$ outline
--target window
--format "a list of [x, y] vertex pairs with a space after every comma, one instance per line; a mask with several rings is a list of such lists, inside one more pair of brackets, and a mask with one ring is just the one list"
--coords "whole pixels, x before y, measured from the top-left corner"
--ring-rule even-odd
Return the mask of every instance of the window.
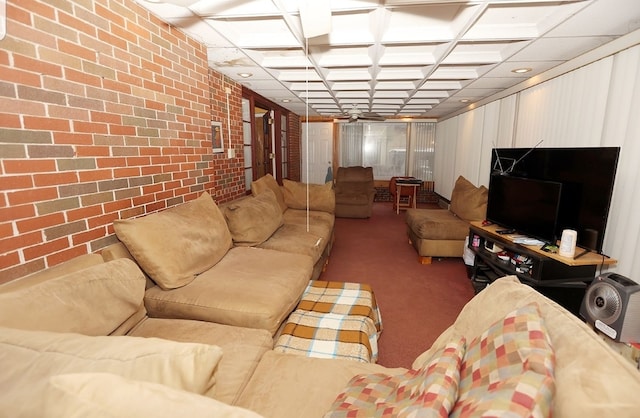
[[251, 114], [250, 101], [243, 97], [242, 102], [243, 135], [243, 149], [244, 159], [245, 181], [245, 186], [247, 191], [251, 189], [251, 182], [253, 181], [252, 156], [252, 148], [251, 131], [252, 127], [251, 122]]
[[342, 124], [340, 132], [340, 166], [372, 166], [375, 180], [387, 180], [395, 176], [413, 176], [424, 181], [433, 181], [434, 146], [435, 138], [435, 122], [391, 122], [377, 123], [357, 122]]

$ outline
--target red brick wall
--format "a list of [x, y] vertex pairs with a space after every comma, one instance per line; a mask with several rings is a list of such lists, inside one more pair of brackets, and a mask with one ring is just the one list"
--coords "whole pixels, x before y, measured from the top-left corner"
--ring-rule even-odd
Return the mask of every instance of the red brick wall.
[[[0, 283], [43, 269], [84, 253], [95, 252], [115, 241], [112, 223], [116, 219], [143, 215], [188, 201], [207, 191], [221, 202], [244, 194], [242, 150], [241, 87], [208, 68], [205, 46], [160, 21], [132, 0], [67, 0], [60, 2], [25, 0], [7, 2], [7, 33], [0, 46]], [[212, 154], [210, 123], [212, 119], [223, 122], [225, 154]], [[237, 158], [227, 159], [227, 86], [230, 90], [231, 139]]]

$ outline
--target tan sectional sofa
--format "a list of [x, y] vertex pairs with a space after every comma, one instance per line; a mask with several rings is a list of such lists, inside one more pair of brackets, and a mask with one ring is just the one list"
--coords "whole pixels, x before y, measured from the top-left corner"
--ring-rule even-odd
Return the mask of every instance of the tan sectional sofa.
[[406, 213], [407, 234], [410, 242], [416, 250], [419, 256], [419, 261], [424, 264], [430, 264], [433, 257], [463, 257], [465, 238], [469, 235], [470, 221], [480, 221], [485, 220], [488, 191], [484, 186], [477, 187], [460, 175], [455, 184], [448, 209], [408, 209]]
[[309, 280], [317, 278], [325, 265], [333, 239], [333, 192], [330, 186], [310, 186], [311, 203], [307, 230], [307, 211], [302, 209], [306, 203], [306, 184], [285, 181], [283, 189], [270, 176], [253, 183], [255, 196], [249, 196], [219, 207], [207, 193], [185, 204], [139, 218], [114, 221], [114, 229], [121, 242], [104, 249], [101, 253], [106, 260], [129, 258], [135, 261], [149, 278], [144, 298], [147, 311], [151, 317], [191, 319], [244, 327], [265, 329], [274, 335], [296, 305]]
[[[482, 354], [490, 358], [503, 351], [499, 344], [512, 351], [509, 362], [517, 367], [516, 376], [501, 375], [504, 365], [478, 359], [487, 389], [469, 391], [464, 384], [472, 360], [461, 357], [449, 381], [455, 390], [435, 398], [450, 397], [450, 402], [439, 404], [454, 416], [460, 416], [460, 406], [476, 396], [476, 412], [489, 408], [494, 411], [514, 410], [514, 398], [508, 394], [526, 387], [525, 394], [535, 400], [528, 408], [540, 413], [566, 418], [636, 417], [640, 406], [640, 372], [627, 360], [614, 351], [581, 320], [513, 277], [499, 279], [469, 301], [453, 324], [413, 364], [414, 371], [346, 360], [311, 358], [271, 351], [271, 334], [265, 330], [242, 328], [201, 321], [149, 318], [143, 304], [145, 277], [136, 264], [125, 258], [104, 263], [99, 255], [88, 255], [33, 276], [0, 286], [0, 381], [0, 410], [7, 417], [47, 417], [150, 416], [310, 418], [345, 414], [338, 410], [345, 400], [334, 402], [342, 392], [370, 379], [382, 389], [390, 383], [417, 381], [422, 391], [435, 387], [422, 382], [440, 374], [440, 367], [451, 347], [466, 349], [465, 357], [476, 347], [490, 347]], [[544, 376], [544, 367], [533, 369], [542, 347], [515, 345], [509, 312], [533, 307], [539, 313], [530, 330], [533, 341], [545, 341], [553, 376]], [[379, 402], [390, 408], [408, 400], [424, 414], [429, 413], [416, 397], [398, 398], [392, 390]], [[521, 377], [541, 372], [551, 390], [539, 392]], [[372, 404], [364, 403], [359, 416], [373, 416]]]

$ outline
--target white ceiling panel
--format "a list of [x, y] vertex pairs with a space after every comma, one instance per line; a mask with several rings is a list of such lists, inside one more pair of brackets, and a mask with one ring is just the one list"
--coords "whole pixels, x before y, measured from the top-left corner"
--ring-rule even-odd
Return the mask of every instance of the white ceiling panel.
[[[331, 13], [330, 26], [309, 28], [326, 34], [305, 40], [300, 11], [300, 0], [136, 0], [161, 19], [175, 26], [207, 46], [209, 65], [215, 70], [296, 113], [314, 115], [336, 115], [356, 104], [366, 111], [374, 111], [386, 117], [411, 116], [438, 118], [467, 107], [470, 103], [460, 102], [462, 98], [477, 102], [640, 28], [640, 0], [322, 0], [311, 0], [314, 7], [327, 7]], [[524, 67], [531, 69], [527, 74], [517, 74], [511, 71]], [[320, 25], [321, 20], [311, 19], [304, 25]]]

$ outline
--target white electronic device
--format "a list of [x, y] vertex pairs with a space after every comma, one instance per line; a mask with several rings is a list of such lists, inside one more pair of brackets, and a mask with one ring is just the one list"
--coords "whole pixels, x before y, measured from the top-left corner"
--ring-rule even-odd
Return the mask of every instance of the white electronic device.
[[606, 273], [596, 277], [587, 289], [580, 310], [580, 315], [595, 328], [615, 341], [624, 342], [640, 342], [640, 285], [628, 278], [615, 273]]

